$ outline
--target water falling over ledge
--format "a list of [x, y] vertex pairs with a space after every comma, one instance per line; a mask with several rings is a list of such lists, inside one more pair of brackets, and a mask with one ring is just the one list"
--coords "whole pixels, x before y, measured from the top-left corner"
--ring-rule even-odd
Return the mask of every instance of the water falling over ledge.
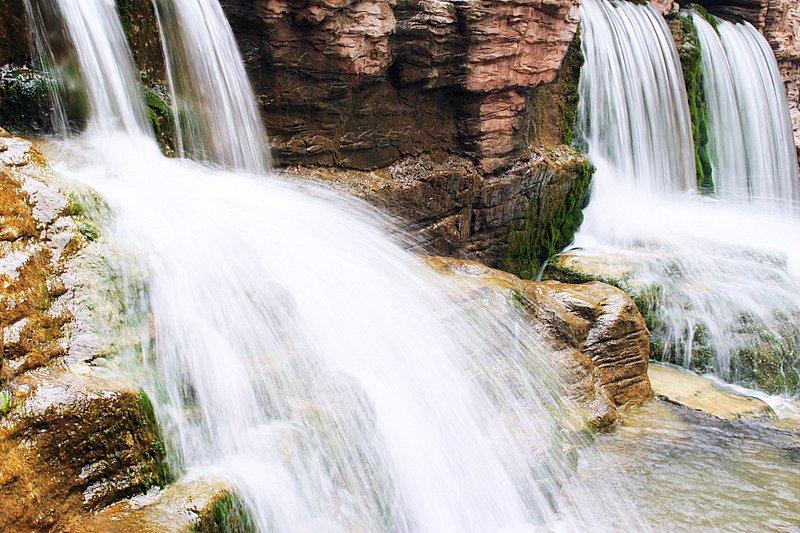
[[[82, 16], [64, 16], [91, 106], [88, 131], [53, 148], [55, 170], [100, 192], [113, 210], [112, 238], [127, 251], [116, 266], [129, 290], [130, 323], [140, 324], [141, 352], [128, 355], [147, 377], [141, 381], [155, 404], [173, 465], [179, 473], [214, 473], [231, 481], [250, 510], [259, 531], [514, 531], [612, 529], [614, 525], [643, 529], [621, 492], [588, 487], [575, 477], [574, 454], [585, 441], [570, 429], [568, 407], [547, 361], [512, 302], [496, 297], [479, 297], [445, 280], [388, 235], [392, 227], [384, 218], [361, 203], [312, 186], [300, 187], [264, 172], [261, 132], [213, 126], [220, 117], [241, 125], [255, 106], [242, 69], [227, 70], [217, 57], [232, 57], [242, 66], [232, 39], [203, 40], [215, 53], [190, 55], [172, 77], [178, 101], [193, 98], [191, 89], [182, 94], [180, 78], [201, 72], [231, 84], [214, 95], [221, 107], [209, 110], [199, 97], [200, 140], [186, 134], [185, 153], [206, 163], [162, 157], [144, 119], [128, 50], [115, 44], [122, 30], [108, 1], [56, 0], [59, 9]], [[217, 2], [197, 2], [179, 5], [207, 8], [205, 22], [230, 33]], [[175, 36], [187, 13], [176, 9], [175, 18], [162, 12], [163, 34]], [[246, 150], [244, 154], [226, 152], [225, 146]]]
[[[664, 22], [652, 6], [638, 6], [624, 1], [613, 5], [605, 0], [585, 0], [582, 6], [585, 62], [581, 76], [581, 125], [591, 161], [596, 167], [590, 202], [572, 252], [578, 255], [605, 256], [623, 263], [629, 271], [626, 283], [645, 289], [653, 304], [649, 314], [655, 349], [665, 360], [777, 392], [797, 393], [800, 389], [798, 362], [800, 339], [800, 221], [796, 205], [770, 184], [773, 180], [789, 185], [781, 175], [761, 176], [760, 192], [780, 196], [765, 205], [723, 195], [719, 200], [695, 194], [693, 157], [685, 154], [692, 146], [678, 55]], [[736, 170], [716, 157], [715, 181], [722, 184], [742, 177], [722, 173]], [[777, 144], [760, 143], [757, 150], [774, 150], [773, 160], [786, 161], [782, 151], [789, 141], [783, 136]], [[710, 103], [722, 98], [721, 87], [710, 84]], [[747, 53], [764, 54], [761, 42], [746, 40], [756, 49]], [[651, 53], [619, 53], [631, 49], [647, 50]], [[652, 52], [652, 43], [658, 43], [666, 49]], [[720, 53], [709, 45], [704, 54]], [[779, 127], [775, 135], [792, 133]], [[739, 132], [716, 128], [732, 136]], [[624, 88], [611, 92], [609, 86]]]
[[709, 151], [713, 171], [715, 194], [724, 199], [765, 204], [775, 203], [785, 207], [800, 200], [800, 180], [789, 112], [783, 84], [775, 58], [765, 38], [749, 23], [733, 23], [723, 20], [716, 20], [716, 27], [694, 12], [692, 19], [700, 41], [704, 87], [708, 99], [709, 131]]

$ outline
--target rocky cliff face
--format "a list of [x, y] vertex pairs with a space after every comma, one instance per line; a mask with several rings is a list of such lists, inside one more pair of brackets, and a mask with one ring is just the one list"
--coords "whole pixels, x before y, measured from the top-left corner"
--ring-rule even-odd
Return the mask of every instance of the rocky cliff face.
[[242, 45], [277, 158], [286, 163], [320, 163], [362, 169], [382, 167], [403, 157], [428, 153], [466, 153], [474, 157], [483, 172], [494, 172], [514, 161], [527, 147], [529, 131], [528, 97], [533, 86], [553, 81], [578, 25], [578, 0], [494, 0], [478, 2], [427, 0], [315, 0], [303, 2], [288, 0], [223, 0], [224, 5]]
[[[571, 232], [556, 232], [552, 238], [542, 238], [524, 258], [529, 264], [520, 267], [515, 244], [524, 227], [561, 225], [561, 218], [577, 219], [588, 184], [589, 168], [584, 159], [565, 147], [554, 157], [552, 149], [565, 141], [561, 129], [571, 129], [571, 123], [548, 127], [550, 136], [534, 130], [532, 117], [558, 108], [568, 97], [565, 93], [549, 99], [533, 97], [536, 90], [560, 77], [577, 81], [578, 68], [561, 69], [578, 25], [578, 0], [494, 0], [479, 2], [431, 0], [223, 0], [249, 69], [278, 165], [325, 177], [362, 193], [370, 189], [369, 172], [380, 174], [382, 205], [390, 205], [392, 212], [414, 223], [415, 230], [436, 252], [466, 256], [500, 266], [512, 260], [515, 271], [529, 275], [550, 252], [569, 243]], [[568, 213], [559, 207], [569, 203]]]

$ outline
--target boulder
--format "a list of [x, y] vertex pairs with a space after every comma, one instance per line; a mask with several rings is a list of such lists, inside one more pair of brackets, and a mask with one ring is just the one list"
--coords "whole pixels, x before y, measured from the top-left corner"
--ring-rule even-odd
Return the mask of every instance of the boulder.
[[117, 503], [94, 515], [78, 517], [65, 526], [64, 533], [186, 533], [193, 532], [216, 533], [248, 533], [255, 531], [252, 521], [234, 495], [231, 486], [223, 479], [211, 477], [181, 480], [156, 494], [147, 494]]
[[642, 317], [633, 301], [622, 291], [611, 286], [597, 282], [573, 285], [552, 281], [539, 282], [522, 280], [510, 274], [473, 262], [433, 256], [427, 261], [440, 271], [470, 278], [477, 284], [513, 293], [523, 305], [531, 324], [545, 343], [567, 386], [567, 392], [585, 412], [592, 428], [602, 429], [614, 423], [618, 409], [642, 404], [653, 396], [647, 373], [649, 357], [649, 334]]

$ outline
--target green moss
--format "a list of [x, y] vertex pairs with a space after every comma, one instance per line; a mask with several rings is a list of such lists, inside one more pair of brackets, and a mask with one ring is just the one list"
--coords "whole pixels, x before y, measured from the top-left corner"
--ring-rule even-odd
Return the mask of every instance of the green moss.
[[593, 169], [586, 159], [580, 159], [570, 169], [560, 169], [555, 172], [566, 172], [572, 174], [572, 183], [567, 194], [551, 214], [542, 214], [539, 206], [540, 198], [530, 198], [524, 221], [512, 223], [509, 230], [509, 246], [502, 264], [503, 269], [524, 279], [535, 279], [543, 265], [572, 242], [575, 233], [583, 221], [582, 210], [586, 204]]
[[579, 104], [579, 86], [580, 72], [584, 62], [581, 43], [580, 30], [575, 35], [568, 48], [555, 79], [552, 83], [542, 84], [533, 89], [531, 101], [531, 135], [530, 142], [532, 146], [553, 148], [559, 145], [571, 146], [575, 144], [575, 134]]
[[[689, 14], [680, 14], [677, 19], [679, 26], [679, 52], [688, 99], [695, 150], [696, 177], [699, 190], [704, 193], [713, 193], [714, 187], [711, 164], [708, 154], [709, 137], [708, 132], [708, 114], [705, 91], [703, 86], [702, 55], [697, 31]], [[706, 16], [713, 19], [706, 11]]]
[[688, 7], [696, 13], [707, 22], [709, 23], [719, 36], [719, 20], [708, 12], [704, 7], [698, 4], [690, 4]]
[[9, 392], [5, 391], [0, 391], [0, 416], [4, 416], [10, 412], [12, 408], [12, 396]]
[[166, 450], [162, 439], [160, 438], [158, 425], [153, 404], [146, 392], [140, 389], [139, 394], [138, 403], [140, 412], [143, 417], [143, 423], [153, 428], [156, 436], [151, 443], [151, 447], [156, 465], [156, 484], [163, 487], [174, 480], [174, 476], [166, 460]]
[[213, 507], [211, 511], [211, 515], [207, 517], [201, 517], [199, 523], [192, 527], [192, 532], [213, 533], [255, 533], [257, 530], [252, 516], [248, 509], [243, 505], [239, 498], [234, 495], [228, 495], [217, 502]]
[[793, 323], [785, 323], [787, 331], [775, 331], [764, 327], [750, 317], [742, 317], [742, 333], [747, 337], [747, 342], [733, 353], [731, 362], [732, 378], [738, 382], [775, 394], [782, 393], [793, 395], [800, 393], [800, 341], [791, 327]]
[[129, 37], [133, 19], [133, 4], [131, 0], [116, 0], [116, 5], [121, 24], [126, 35]]
[[42, 73], [26, 68], [2, 68], [0, 72], [0, 119], [4, 127], [17, 134], [34, 134], [49, 131], [52, 127], [50, 115], [50, 79]]
[[164, 152], [168, 154], [172, 153], [173, 149], [172, 131], [173, 119], [172, 109], [169, 103], [169, 98], [165, 87], [160, 85], [149, 87], [142, 85], [140, 88], [143, 100], [144, 100], [151, 125]]
[[564, 130], [563, 135], [563, 143], [567, 145], [573, 145], [575, 140], [575, 132], [580, 98], [579, 95], [579, 87], [580, 71], [584, 63], [584, 57], [582, 51], [581, 35], [579, 30], [570, 45], [566, 54], [562, 68], [566, 74], [564, 81], [565, 99], [563, 109]]

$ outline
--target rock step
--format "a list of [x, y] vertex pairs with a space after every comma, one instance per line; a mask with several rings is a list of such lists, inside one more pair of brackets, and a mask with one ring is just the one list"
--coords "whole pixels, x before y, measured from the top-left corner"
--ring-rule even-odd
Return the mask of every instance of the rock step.
[[763, 400], [722, 390], [710, 379], [675, 367], [651, 363], [648, 370], [651, 385], [656, 396], [674, 404], [724, 420], [747, 420], [776, 417], [774, 412]]

